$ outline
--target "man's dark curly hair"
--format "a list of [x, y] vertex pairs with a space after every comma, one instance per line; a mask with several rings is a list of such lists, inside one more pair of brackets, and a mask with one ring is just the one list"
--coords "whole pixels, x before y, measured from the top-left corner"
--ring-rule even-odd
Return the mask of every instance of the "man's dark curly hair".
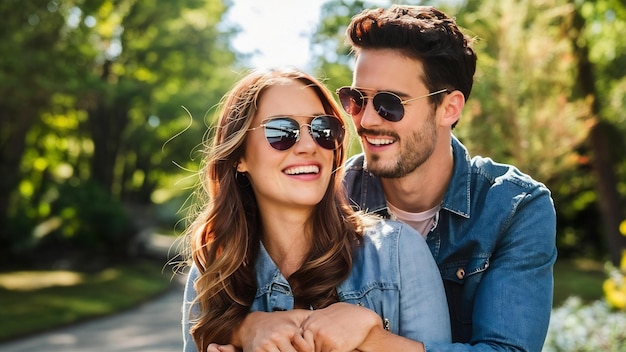
[[[472, 48], [473, 38], [463, 34], [454, 20], [436, 8], [424, 6], [395, 5], [387, 9], [378, 9], [366, 10], [353, 17], [347, 29], [347, 42], [357, 57], [360, 51], [370, 49], [393, 49], [410, 58], [418, 60], [423, 64], [425, 77], [422, 78], [427, 88], [431, 91], [447, 88], [449, 91], [458, 90], [464, 94], [465, 100], [469, 98], [473, 84], [473, 77], [476, 67], [476, 54]], [[431, 97], [434, 104], [439, 104], [443, 98], [442, 94]]]

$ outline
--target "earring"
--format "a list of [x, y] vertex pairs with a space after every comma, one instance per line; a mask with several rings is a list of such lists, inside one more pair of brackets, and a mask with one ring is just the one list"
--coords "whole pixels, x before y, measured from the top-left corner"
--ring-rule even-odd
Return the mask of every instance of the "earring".
[[249, 185], [250, 187], [250, 181], [247, 176], [245, 172], [240, 172], [236, 170], [235, 173], [235, 180], [238, 186], [242, 188], [247, 188]]

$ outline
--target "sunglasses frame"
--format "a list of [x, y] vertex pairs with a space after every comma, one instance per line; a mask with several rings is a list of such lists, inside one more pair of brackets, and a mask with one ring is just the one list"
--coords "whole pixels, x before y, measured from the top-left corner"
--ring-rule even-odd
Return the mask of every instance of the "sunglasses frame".
[[[344, 86], [337, 89], [336, 92], [343, 110], [352, 115], [345, 106], [341, 97], [343, 93], [339, 93], [346, 90], [350, 92], [352, 91], [357, 92], [360, 96], [362, 103], [359, 108], [359, 111], [355, 115], [361, 113], [367, 104], [367, 100], [371, 99], [373, 103], [377, 96], [380, 96], [381, 94], [390, 96], [396, 99], [400, 105], [401, 109], [401, 116], [398, 118], [390, 118], [390, 116], [382, 114], [380, 108], [382, 104], [378, 107], [374, 106], [375, 109], [380, 116], [385, 119], [392, 122], [398, 122], [402, 120], [404, 116], [404, 106], [410, 102], [428, 97], [445, 92], [448, 92], [448, 89], [442, 89], [420, 96], [403, 100], [400, 96], [392, 92], [386, 91], [377, 91], [371, 96], [364, 94], [364, 91], [370, 90], [369, 89], [357, 87]], [[356, 101], [349, 94], [347, 98], [354, 102]], [[353, 103], [350, 103], [351, 106]]]
[[[342, 144], [345, 137], [345, 126], [342, 120], [335, 116], [327, 114], [323, 114], [319, 115], [283, 115], [273, 116], [263, 120], [259, 126], [246, 130], [251, 131], [263, 128], [266, 140], [270, 146], [276, 150], [283, 151], [288, 150], [297, 144], [300, 138], [301, 134], [300, 134], [302, 127], [307, 126], [309, 135], [310, 135], [317, 145], [326, 150], [335, 150]], [[330, 118], [338, 121], [340, 128], [337, 135], [334, 138], [334, 148], [328, 148], [321, 144], [314, 134], [315, 131], [321, 135], [324, 134], [324, 130], [313, 129], [313, 121], [316, 119], [323, 117]], [[298, 129], [291, 129], [269, 126], [270, 130], [281, 131], [285, 131], [287, 137], [291, 137], [292, 133], [295, 137], [293, 141], [287, 148], [278, 148], [275, 146], [276, 142], [272, 143], [268, 134], [268, 124], [271, 122], [278, 120], [290, 120], [298, 125]], [[310, 123], [301, 124], [293, 117], [312, 117]], [[281, 138], [285, 138], [283, 135]]]

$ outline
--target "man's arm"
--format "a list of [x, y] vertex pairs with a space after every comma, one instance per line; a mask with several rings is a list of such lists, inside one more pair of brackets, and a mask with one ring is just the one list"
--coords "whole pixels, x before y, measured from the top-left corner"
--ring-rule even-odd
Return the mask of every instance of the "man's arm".
[[552, 307], [553, 287], [553, 265], [556, 259], [556, 219], [554, 207], [548, 191], [544, 188], [537, 188], [534, 193], [526, 194], [517, 200], [518, 204], [513, 205], [515, 212], [506, 226], [490, 259], [489, 268], [484, 275], [476, 292], [472, 317], [473, 329], [470, 344], [426, 344], [426, 351], [541, 351], [547, 331]]

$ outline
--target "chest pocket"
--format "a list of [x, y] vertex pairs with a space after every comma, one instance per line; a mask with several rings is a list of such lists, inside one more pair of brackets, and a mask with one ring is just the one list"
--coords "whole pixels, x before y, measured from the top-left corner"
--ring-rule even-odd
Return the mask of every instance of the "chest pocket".
[[399, 327], [398, 321], [399, 321], [398, 303], [400, 299], [399, 296], [399, 288], [397, 284], [388, 282], [373, 282], [357, 290], [338, 290], [339, 299], [340, 301], [365, 307], [377, 313], [383, 320], [384, 329], [397, 334]]
[[447, 296], [450, 313], [453, 329], [453, 341], [460, 341], [464, 342], [469, 341], [471, 336], [472, 324], [472, 317], [475, 295], [484, 273], [489, 267], [489, 257], [485, 258], [474, 258], [452, 262], [446, 264], [440, 268]]

